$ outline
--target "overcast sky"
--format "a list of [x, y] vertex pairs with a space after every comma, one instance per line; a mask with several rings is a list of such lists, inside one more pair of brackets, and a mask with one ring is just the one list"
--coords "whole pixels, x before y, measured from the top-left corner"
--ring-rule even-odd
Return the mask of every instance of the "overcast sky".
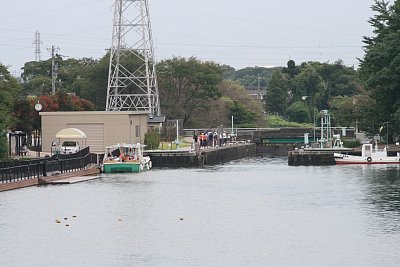
[[[371, 10], [372, 0], [281, 0], [277, 1], [263, 0], [234, 1], [230, 0], [149, 0], [154, 46], [157, 61], [175, 56], [189, 57], [194, 56], [202, 60], [211, 60], [221, 64], [227, 64], [237, 69], [249, 66], [285, 66], [288, 60], [292, 59], [299, 64], [305, 61], [333, 62], [341, 58], [345, 65], [358, 67], [358, 58], [363, 57], [362, 36], [372, 36], [372, 29], [367, 21], [373, 14]], [[42, 44], [41, 58], [45, 60], [50, 57], [50, 52], [46, 50], [53, 45], [60, 48], [59, 54], [75, 58], [88, 57], [99, 58], [103, 56], [111, 44], [113, 13], [113, 0], [37, 0], [33, 1], [2, 1], [0, 12], [0, 63], [10, 66], [10, 71], [18, 72], [25, 62], [35, 60], [34, 33], [40, 31]]]

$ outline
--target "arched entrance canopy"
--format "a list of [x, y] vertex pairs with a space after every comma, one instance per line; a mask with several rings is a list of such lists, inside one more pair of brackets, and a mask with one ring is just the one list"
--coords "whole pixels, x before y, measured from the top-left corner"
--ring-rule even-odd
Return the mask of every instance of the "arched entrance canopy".
[[61, 138], [66, 139], [70, 138], [79, 139], [85, 139], [87, 138], [85, 133], [82, 131], [76, 128], [66, 128], [60, 131], [56, 134], [56, 138]]

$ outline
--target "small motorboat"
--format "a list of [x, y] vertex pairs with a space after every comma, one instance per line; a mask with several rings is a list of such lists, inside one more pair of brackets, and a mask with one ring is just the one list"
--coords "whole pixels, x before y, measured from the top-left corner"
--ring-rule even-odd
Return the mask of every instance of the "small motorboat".
[[146, 156], [143, 156], [143, 150], [146, 145], [138, 144], [118, 144], [111, 146], [107, 147], [104, 156], [103, 161], [101, 165], [101, 171], [105, 173], [110, 173], [133, 172], [140, 172], [150, 170], [152, 167], [152, 163], [150, 157]]
[[386, 145], [383, 150], [379, 150], [377, 144], [376, 144], [374, 149], [372, 144], [363, 144], [361, 152], [361, 156], [343, 154], [341, 153], [334, 153], [334, 157], [336, 164], [400, 164], [400, 156], [398, 152], [396, 156], [388, 156], [387, 149]]

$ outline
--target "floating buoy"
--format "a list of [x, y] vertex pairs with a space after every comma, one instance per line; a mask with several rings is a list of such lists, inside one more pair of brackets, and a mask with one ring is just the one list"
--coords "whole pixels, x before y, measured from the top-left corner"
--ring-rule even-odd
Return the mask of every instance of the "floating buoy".
[[120, 218], [117, 220], [120, 222], [122, 222], [122, 219]]
[[56, 219], [55, 221], [56, 223], [60, 223], [60, 220]]
[[74, 215], [71, 217], [75, 218], [78, 216]]
[[66, 218], [65, 216], [64, 220], [68, 220], [67, 216]]
[[181, 222], [183, 219], [184, 218], [180, 218]]
[[66, 224], [66, 227], [69, 227], [69, 224]]

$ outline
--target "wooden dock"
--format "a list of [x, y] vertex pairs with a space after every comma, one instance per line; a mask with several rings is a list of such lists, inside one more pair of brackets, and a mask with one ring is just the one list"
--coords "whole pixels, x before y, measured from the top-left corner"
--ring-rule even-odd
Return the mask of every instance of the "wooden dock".
[[32, 186], [52, 184], [71, 184], [96, 179], [100, 177], [98, 174], [101, 172], [97, 165], [94, 165], [82, 170], [51, 175], [49, 176], [43, 176], [39, 178], [23, 179], [19, 181], [4, 183], [0, 183], [0, 192], [5, 191], [28, 187]]
[[100, 170], [97, 165], [94, 165], [89, 168], [80, 171], [63, 173], [64, 174], [60, 174], [49, 176], [40, 177], [39, 182], [40, 185], [53, 184], [71, 184], [96, 179], [100, 177], [98, 174], [100, 173]]
[[88, 175], [86, 176], [77, 176], [65, 178], [57, 180], [48, 181], [47, 184], [54, 184], [52, 185], [59, 184], [73, 184], [82, 182], [97, 179], [101, 177], [98, 175]]

